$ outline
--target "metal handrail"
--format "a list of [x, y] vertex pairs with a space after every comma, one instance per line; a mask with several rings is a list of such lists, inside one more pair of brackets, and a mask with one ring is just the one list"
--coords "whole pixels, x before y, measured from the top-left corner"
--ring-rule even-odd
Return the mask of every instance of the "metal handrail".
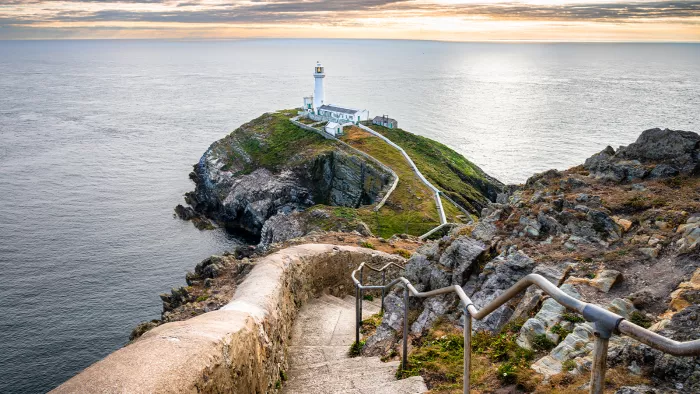
[[[663, 336], [639, 326], [612, 312], [597, 305], [584, 302], [573, 297], [563, 291], [539, 274], [528, 274], [485, 306], [478, 310], [460, 286], [454, 285], [420, 293], [405, 277], [399, 277], [386, 284], [379, 285], [363, 285], [362, 268], [367, 267], [372, 270], [384, 273], [385, 266], [378, 270], [362, 262], [351, 276], [356, 288], [356, 345], [360, 343], [359, 332], [362, 320], [362, 291], [366, 289], [382, 289], [382, 312], [385, 292], [394, 286], [400, 284], [404, 287], [404, 313], [403, 350], [401, 368], [405, 369], [407, 365], [408, 319], [408, 306], [409, 294], [422, 298], [455, 292], [465, 305], [464, 310], [465, 319], [464, 328], [464, 378], [463, 393], [467, 394], [470, 390], [471, 336], [473, 318], [482, 319], [532, 285], [536, 285], [554, 300], [569, 309], [581, 313], [586, 320], [593, 323], [595, 340], [591, 375], [590, 394], [603, 394], [609, 340], [612, 334], [625, 334], [653, 348], [675, 356], [700, 356], [700, 339], [684, 342], [679, 342]], [[362, 274], [359, 281], [355, 276], [358, 271]]]
[[[353, 280], [355, 280], [354, 276], [355, 272], [359, 270], [360, 274], [360, 284], [363, 280], [363, 271], [364, 267], [376, 272], [380, 272], [382, 275], [382, 286], [386, 285], [385, 284], [386, 278], [386, 271], [390, 268], [395, 267], [402, 271], [405, 267], [393, 262], [389, 262], [380, 268], [375, 268], [369, 265], [362, 263], [353, 273]], [[381, 288], [381, 313], [385, 312], [384, 311], [384, 300], [386, 293], [386, 287]], [[356, 298], [363, 299], [363, 288], [356, 288]], [[362, 304], [360, 301], [359, 307], [357, 312], [362, 316]], [[357, 343], [359, 343], [359, 336], [357, 339]], [[359, 333], [359, 328], [357, 330]]]

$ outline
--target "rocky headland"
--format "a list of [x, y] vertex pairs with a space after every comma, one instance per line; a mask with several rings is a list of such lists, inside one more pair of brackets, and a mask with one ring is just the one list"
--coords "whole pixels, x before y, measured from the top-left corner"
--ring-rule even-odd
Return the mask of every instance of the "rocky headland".
[[[204, 229], [217, 225], [262, 247], [318, 231], [357, 231], [364, 235], [381, 232], [385, 236], [400, 233], [420, 235], [438, 224], [434, 202], [430, 195], [423, 195], [420, 186], [412, 184], [415, 173], [404, 175], [401, 165], [404, 161], [393, 148], [374, 137], [350, 130], [347, 140], [330, 139], [296, 126], [289, 121], [294, 112], [281, 111], [264, 115], [240, 127], [226, 137], [212, 144], [199, 161], [190, 175], [196, 189], [185, 196], [188, 206], [179, 205], [175, 211], [177, 215]], [[421, 170], [461, 207], [449, 203], [449, 209], [454, 215], [475, 214], [495, 198], [503, 185], [444, 145], [400, 130], [392, 130], [390, 137], [405, 143]], [[378, 216], [375, 207], [386, 194], [392, 193]], [[400, 175], [399, 185], [395, 193], [390, 187]]]
[[[592, 156], [583, 164], [564, 171], [551, 170], [531, 177], [525, 184], [504, 186], [486, 175], [468, 184], [470, 190], [451, 197], [463, 207], [481, 212], [464, 218], [448, 234], [426, 241], [413, 234], [399, 234], [383, 237], [372, 220], [372, 205], [381, 199], [392, 179], [392, 168], [345, 150], [342, 144], [305, 132], [294, 138], [294, 154], [279, 154], [274, 130], [288, 133], [285, 113], [264, 115], [211, 146], [196, 166], [192, 176], [197, 189], [185, 197], [190, 206], [178, 208], [184, 216], [246, 234], [261, 245], [240, 248], [203, 260], [187, 278], [187, 285], [162, 296], [164, 308], [162, 319], [144, 324], [134, 331], [133, 338], [164, 322], [182, 320], [219, 308], [231, 298], [240, 282], [261, 257], [295, 244], [316, 243], [363, 246], [408, 258], [404, 274], [420, 292], [458, 284], [480, 308], [530, 272], [542, 275], [572, 296], [604, 306], [635, 323], [677, 340], [700, 339], [700, 136], [692, 132], [656, 129], [645, 130], [634, 143], [614, 150], [611, 146]], [[474, 325], [472, 387], [478, 392], [520, 393], [587, 392], [592, 346], [592, 328], [580, 315], [568, 311], [532, 287], [518, 298]], [[422, 375], [433, 392], [461, 392], [461, 343], [462, 311], [454, 295], [410, 300], [409, 369], [403, 376]], [[607, 392], [623, 394], [642, 393], [688, 393], [700, 391], [700, 359], [666, 355], [626, 337], [613, 337], [609, 351]], [[398, 290], [387, 295], [384, 314], [365, 321], [363, 355], [381, 355], [385, 360], [398, 359], [403, 318], [403, 296]]]

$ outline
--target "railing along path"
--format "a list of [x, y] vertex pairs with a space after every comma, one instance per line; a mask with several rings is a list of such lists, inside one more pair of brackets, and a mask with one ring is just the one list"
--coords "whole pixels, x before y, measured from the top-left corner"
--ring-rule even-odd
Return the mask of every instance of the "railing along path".
[[[360, 329], [362, 321], [362, 300], [364, 290], [382, 290], [381, 308], [383, 313], [386, 291], [397, 285], [402, 285], [404, 289], [404, 313], [402, 369], [407, 368], [408, 316], [409, 295], [422, 298], [451, 293], [456, 293], [464, 305], [464, 378], [463, 393], [470, 393], [469, 375], [470, 377], [472, 320], [481, 320], [502, 305], [532, 285], [536, 285], [557, 302], [569, 309], [581, 313], [586, 320], [593, 323], [595, 341], [594, 345], [590, 387], [590, 394], [603, 394], [609, 340], [612, 334], [625, 334], [653, 348], [675, 356], [700, 356], [700, 339], [686, 342], [678, 342], [641, 327], [612, 312], [597, 305], [584, 302], [567, 294], [542, 276], [535, 274], [525, 276], [515, 284], [482, 308], [478, 310], [460, 286], [455, 285], [420, 293], [405, 277], [399, 277], [386, 284], [386, 269], [393, 267], [404, 268], [399, 265], [390, 263], [378, 269], [363, 263], [351, 273], [356, 289], [356, 344], [360, 344]], [[382, 285], [363, 285], [363, 272], [365, 268], [382, 274]], [[355, 278], [359, 271], [360, 279]]]

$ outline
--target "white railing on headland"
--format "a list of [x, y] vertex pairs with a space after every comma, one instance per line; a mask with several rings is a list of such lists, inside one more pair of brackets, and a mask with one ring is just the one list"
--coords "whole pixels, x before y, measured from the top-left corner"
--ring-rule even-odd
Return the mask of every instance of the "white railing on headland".
[[440, 196], [442, 195], [439, 189], [438, 189], [427, 180], [417, 167], [413, 161], [403, 148], [396, 144], [386, 137], [370, 128], [364, 125], [360, 124], [358, 126], [363, 130], [381, 139], [391, 146], [400, 151], [400, 152], [409, 164], [414, 172], [425, 185], [433, 191], [438, 209], [438, 212], [440, 220], [440, 225], [446, 224], [447, 222], [446, 216], [444, 210]]
[[[382, 311], [385, 292], [398, 284], [404, 287], [403, 349], [401, 368], [406, 369], [408, 361], [407, 345], [408, 341], [408, 308], [410, 294], [421, 299], [442, 294], [456, 293], [464, 305], [464, 350], [463, 393], [467, 394], [471, 391], [469, 382], [471, 362], [472, 319], [482, 319], [532, 285], [537, 286], [558, 303], [571, 310], [581, 313], [586, 321], [593, 323], [595, 340], [593, 352], [593, 359], [589, 393], [594, 394], [603, 394], [609, 339], [614, 334], [624, 334], [662, 352], [677, 356], [700, 356], [700, 339], [686, 342], [678, 342], [636, 325], [622, 317], [597, 305], [584, 302], [567, 294], [541, 275], [531, 274], [524, 277], [485, 306], [478, 310], [460, 286], [455, 285], [420, 293], [405, 277], [399, 277], [386, 284], [385, 271], [392, 266], [388, 265], [378, 269], [363, 263], [351, 274], [356, 290], [356, 345], [359, 349], [363, 290], [382, 290]], [[363, 268], [382, 273], [382, 285], [363, 285]], [[360, 279], [355, 278], [359, 271]]]

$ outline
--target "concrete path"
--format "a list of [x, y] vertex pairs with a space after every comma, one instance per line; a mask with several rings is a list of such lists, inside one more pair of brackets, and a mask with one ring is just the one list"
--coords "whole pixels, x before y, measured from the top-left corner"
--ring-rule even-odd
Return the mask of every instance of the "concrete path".
[[[301, 309], [293, 328], [291, 344], [289, 348], [290, 366], [282, 392], [286, 394], [336, 393], [359, 394], [369, 393], [380, 394], [422, 393], [428, 391], [421, 376], [396, 381], [395, 374], [399, 366], [399, 361], [383, 363], [378, 357], [361, 357], [349, 358], [348, 351], [354, 341], [355, 301], [350, 295], [344, 299], [326, 295], [319, 298], [311, 300]], [[365, 301], [363, 305], [363, 319], [380, 311], [379, 305]]]

